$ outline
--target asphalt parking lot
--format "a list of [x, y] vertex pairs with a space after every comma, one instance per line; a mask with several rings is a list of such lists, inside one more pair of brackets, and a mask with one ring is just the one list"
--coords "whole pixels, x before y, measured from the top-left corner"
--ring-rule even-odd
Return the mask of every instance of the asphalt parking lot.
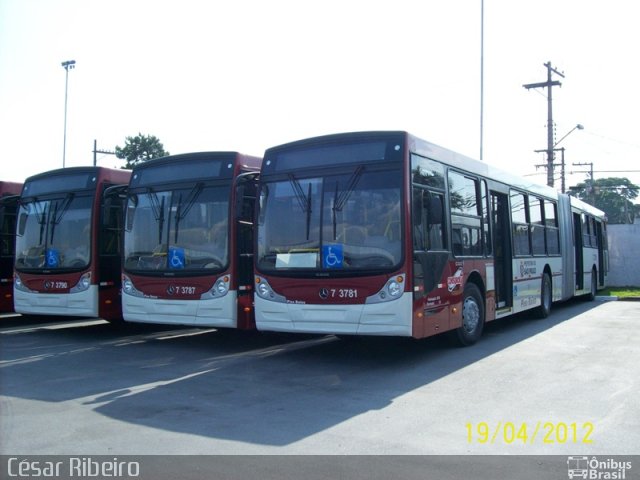
[[640, 328], [640, 302], [586, 302], [578, 300], [556, 305], [549, 319], [535, 320], [520, 316], [488, 324], [481, 342], [470, 348], [454, 348], [440, 336], [420, 341], [377, 337], [350, 342], [330, 336], [277, 335], [142, 325], [113, 326], [101, 320], [0, 316], [0, 453], [4, 455], [83, 454], [103, 455], [188, 454], [439, 455], [443, 454], [578, 455], [604, 454], [631, 455], [640, 453]]

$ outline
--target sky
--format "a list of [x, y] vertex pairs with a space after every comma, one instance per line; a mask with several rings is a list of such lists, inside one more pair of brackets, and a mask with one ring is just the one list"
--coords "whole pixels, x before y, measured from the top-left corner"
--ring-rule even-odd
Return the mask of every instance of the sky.
[[[482, 161], [546, 184], [545, 155], [534, 151], [547, 149], [547, 89], [525, 89], [522, 85], [547, 81], [546, 61], [565, 76], [552, 76], [563, 84], [552, 89], [556, 139], [565, 150], [567, 188], [585, 180], [591, 166], [574, 163], [593, 164], [595, 178], [623, 176], [640, 185], [640, 141], [637, 116], [640, 109], [640, 29], [636, 28], [639, 9], [632, 0], [484, 0], [484, 46], [481, 50], [481, 0], [190, 0], [0, 0], [0, 123], [1, 181], [23, 181], [27, 176], [63, 167], [65, 84], [67, 73], [60, 63], [75, 59], [77, 68], [68, 71], [65, 167], [93, 164], [94, 139], [100, 151], [124, 146], [126, 137], [141, 134], [157, 136], [170, 153], [231, 150], [260, 156], [270, 146], [314, 136], [348, 131], [406, 130], [424, 139], [474, 158], [480, 158], [480, 124], [483, 117]], [[97, 154], [97, 165], [119, 168], [125, 163], [111, 155]], [[484, 108], [481, 114], [481, 55], [484, 59]], [[560, 189], [560, 169], [556, 168], [556, 187]]]

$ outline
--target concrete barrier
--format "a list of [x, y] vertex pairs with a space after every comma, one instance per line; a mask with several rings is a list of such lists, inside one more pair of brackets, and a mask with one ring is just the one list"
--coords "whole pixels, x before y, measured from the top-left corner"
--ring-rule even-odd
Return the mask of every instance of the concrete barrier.
[[608, 232], [609, 258], [609, 269], [607, 282], [608, 286], [640, 286], [640, 224], [611, 224], [607, 226]]

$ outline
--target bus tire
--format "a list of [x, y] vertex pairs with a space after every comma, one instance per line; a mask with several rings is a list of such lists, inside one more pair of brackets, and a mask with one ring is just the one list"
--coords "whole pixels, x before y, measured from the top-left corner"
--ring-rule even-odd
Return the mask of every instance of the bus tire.
[[551, 279], [548, 273], [545, 272], [542, 277], [541, 284], [541, 302], [540, 306], [535, 309], [534, 312], [535, 317], [539, 319], [544, 319], [548, 317], [551, 312], [552, 300], [552, 288]]
[[478, 341], [482, 334], [485, 320], [485, 313], [483, 297], [481, 292], [476, 284], [470, 282], [465, 285], [463, 296], [462, 309], [462, 325], [451, 332], [451, 336], [455, 343], [460, 346], [468, 346], [472, 345]]
[[597, 295], [597, 273], [595, 269], [596, 268], [593, 268], [591, 274], [591, 281], [590, 292], [587, 296], [587, 300], [590, 301], [594, 301]]
[[131, 325], [122, 318], [115, 317], [113, 318], [105, 318], [106, 321], [113, 325], [118, 326]]

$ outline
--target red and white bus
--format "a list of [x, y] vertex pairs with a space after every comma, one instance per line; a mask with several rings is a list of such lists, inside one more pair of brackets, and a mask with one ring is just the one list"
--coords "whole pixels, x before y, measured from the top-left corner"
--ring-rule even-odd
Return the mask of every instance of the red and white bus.
[[19, 313], [69, 316], [98, 317], [112, 321], [121, 320], [120, 294], [122, 205], [104, 195], [107, 188], [128, 183], [131, 171], [96, 167], [72, 167], [45, 172], [28, 178], [24, 183], [18, 211], [16, 243], [14, 297], [15, 311]]
[[255, 328], [252, 305], [253, 267], [253, 216], [256, 197], [256, 183], [262, 159], [233, 152], [201, 152], [166, 157], [138, 164], [133, 171], [127, 194], [124, 241], [123, 314], [125, 320], [137, 322], [225, 327], [245, 329]]
[[1, 181], [0, 184], [0, 313], [14, 312], [13, 301], [13, 268], [15, 249], [15, 237], [16, 213], [19, 197], [22, 187], [22, 183]]
[[267, 149], [261, 170], [257, 224], [255, 315], [258, 330], [356, 335], [391, 335], [421, 338], [447, 331], [461, 344], [470, 345], [479, 339], [485, 322], [533, 308], [542, 317], [548, 316], [553, 302], [584, 294], [592, 297], [605, 284], [607, 268], [606, 226], [603, 212], [545, 186], [537, 185], [412, 136], [405, 132], [361, 132], [311, 138]]

